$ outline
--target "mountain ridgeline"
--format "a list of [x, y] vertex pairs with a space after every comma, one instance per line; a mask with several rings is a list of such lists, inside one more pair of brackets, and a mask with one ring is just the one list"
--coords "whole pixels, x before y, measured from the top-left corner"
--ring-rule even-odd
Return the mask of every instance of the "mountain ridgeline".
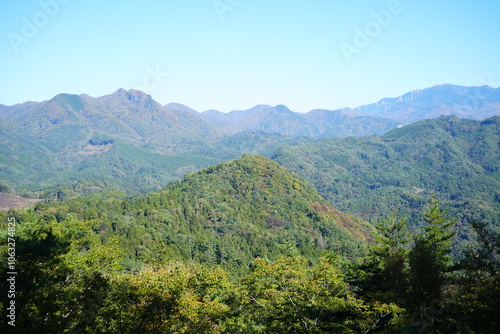
[[318, 109], [304, 114], [293, 112], [283, 105], [274, 106], [258, 105], [248, 110], [234, 111], [226, 114], [213, 110], [199, 113], [185, 106], [174, 103], [162, 106], [145, 93], [135, 90], [126, 91], [121, 89], [112, 94], [96, 98], [85, 95], [60, 94], [45, 102], [28, 102], [12, 106], [0, 106], [0, 178], [19, 194], [34, 197], [50, 197], [62, 199], [80, 194], [86, 194], [114, 187], [127, 192], [142, 192], [156, 190], [188, 173], [247, 154], [272, 156], [279, 147], [306, 144], [322, 138], [381, 135], [392, 129], [426, 118], [434, 118], [442, 114], [453, 114], [463, 118], [482, 119], [500, 114], [500, 90], [489, 87], [467, 87], [443, 85], [408, 93], [398, 98], [384, 99], [374, 104], [351, 109], [330, 110]]
[[353, 109], [349, 108], [334, 110], [316, 109], [304, 114], [293, 112], [283, 105], [273, 107], [266, 105], [259, 105], [247, 110], [238, 110], [227, 113], [222, 113], [215, 110], [206, 111], [201, 114], [210, 124], [226, 133], [232, 134], [245, 130], [257, 130], [278, 133], [291, 136], [304, 136], [316, 138], [335, 138], [351, 136], [369, 136], [375, 134], [383, 134], [389, 130], [402, 125], [407, 125], [423, 119], [437, 118], [441, 115], [454, 115], [461, 118], [467, 118], [479, 120], [494, 116], [500, 116], [500, 88], [493, 88], [488, 86], [474, 87], [466, 87], [451, 85], [441, 85], [425, 89], [413, 91], [396, 98], [385, 98], [376, 103], [358, 107]]
[[77, 194], [86, 194], [113, 187], [129, 192], [156, 190], [187, 173], [241, 156], [241, 143], [245, 143], [243, 153], [272, 155], [279, 146], [301, 144], [312, 140], [249, 131], [237, 134], [234, 139], [223, 134], [203, 120], [199, 114], [184, 106], [172, 104], [163, 107], [146, 94], [136, 90], [126, 91], [121, 89], [113, 94], [98, 98], [82, 95], [61, 94], [48, 101], [37, 103], [32, 102], [2, 108], [0, 118], [0, 180], [4, 180], [20, 194], [31, 192], [33, 196], [63, 198]]
[[386, 98], [381, 100], [376, 103], [362, 106], [355, 109], [365, 115], [373, 115], [390, 119], [408, 125], [420, 120], [436, 118], [442, 115], [454, 115], [461, 118], [480, 120], [494, 116], [500, 116], [500, 88], [493, 88], [487, 85], [475, 87], [468, 87], [446, 84], [409, 92], [397, 98]]
[[359, 115], [353, 110], [348, 108], [340, 110], [314, 110], [304, 114], [293, 112], [283, 105], [273, 107], [266, 105], [258, 105], [248, 110], [234, 111], [227, 114], [212, 110], [204, 112], [200, 115], [213, 126], [228, 134], [233, 134], [247, 130], [256, 130], [296, 137], [324, 138], [333, 137], [359, 136], [377, 134], [382, 134], [393, 128], [397, 127], [400, 123], [392, 120], [376, 116], [365, 116]]

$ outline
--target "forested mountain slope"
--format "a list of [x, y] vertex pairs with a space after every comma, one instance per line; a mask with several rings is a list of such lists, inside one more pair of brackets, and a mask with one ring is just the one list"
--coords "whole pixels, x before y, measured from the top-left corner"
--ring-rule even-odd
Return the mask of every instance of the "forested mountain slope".
[[499, 224], [500, 200], [500, 117], [495, 117], [480, 121], [459, 119], [453, 115], [436, 119], [420, 121], [412, 125], [393, 130], [380, 137], [329, 139], [298, 147], [286, 147], [279, 149], [273, 159], [286, 168], [295, 172], [309, 181], [317, 188], [320, 194], [341, 210], [368, 219], [376, 219], [387, 215], [394, 210], [411, 217], [415, 223], [420, 217], [418, 213], [426, 204], [428, 197], [433, 193], [455, 212], [460, 212], [464, 216], [469, 218], [474, 215]]
[[38, 103], [30, 102], [8, 107], [3, 105], [0, 114], [0, 178], [19, 194], [28, 194], [34, 197], [63, 199], [69, 196], [85, 195], [100, 190], [114, 188], [129, 192], [143, 192], [156, 190], [186, 174], [217, 163], [240, 157], [245, 153], [272, 155], [278, 146], [298, 144], [312, 140], [303, 138], [295, 138], [260, 132], [242, 133], [231, 136], [224, 135], [203, 120], [198, 113], [182, 105], [174, 104], [162, 106], [145, 93], [134, 90], [126, 91], [121, 89], [114, 93], [96, 99], [86, 95], [59, 94], [50, 100]]
[[68, 215], [75, 214], [81, 219], [98, 221], [104, 238], [116, 235], [121, 237], [122, 247], [130, 261], [127, 265], [133, 267], [142, 261], [163, 261], [158, 256], [171, 260], [192, 260], [211, 265], [218, 264], [241, 271], [256, 257], [273, 258], [280, 254], [300, 254], [312, 261], [324, 250], [338, 251], [345, 256], [351, 257], [363, 254], [366, 244], [372, 238], [373, 228], [359, 219], [348, 216], [334, 208], [318, 194], [316, 190], [306, 182], [269, 159], [259, 156], [244, 156], [243, 158], [220, 164], [186, 176], [182, 182], [174, 183], [157, 192], [132, 200], [113, 199], [113, 195], [106, 195], [107, 199], [77, 199], [55, 204], [47, 201], [36, 206], [36, 211], [46, 219], [64, 220]]

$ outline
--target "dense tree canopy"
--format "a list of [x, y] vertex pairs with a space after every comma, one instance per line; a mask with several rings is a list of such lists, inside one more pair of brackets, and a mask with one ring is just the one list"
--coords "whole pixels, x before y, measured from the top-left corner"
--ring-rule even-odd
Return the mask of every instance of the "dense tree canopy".
[[[8, 298], [1, 298], [1, 327], [16, 333], [360, 333], [494, 333], [499, 330], [498, 316], [500, 295], [500, 237], [493, 227], [482, 221], [471, 222], [472, 237], [459, 256], [452, 252], [451, 242], [455, 220], [434, 197], [422, 213], [421, 231], [407, 229], [407, 219], [394, 214], [376, 224], [376, 229], [333, 208], [308, 183], [266, 158], [246, 156], [240, 159], [205, 169], [157, 192], [134, 198], [115, 192], [63, 201], [43, 201], [30, 210], [13, 210], [0, 214], [2, 221], [1, 250], [3, 264], [10, 255], [8, 220], [16, 220], [15, 243], [16, 266], [19, 273], [16, 278], [16, 328], [7, 324]], [[0, 286], [1, 295], [7, 296], [9, 285], [7, 271], [3, 271]]]

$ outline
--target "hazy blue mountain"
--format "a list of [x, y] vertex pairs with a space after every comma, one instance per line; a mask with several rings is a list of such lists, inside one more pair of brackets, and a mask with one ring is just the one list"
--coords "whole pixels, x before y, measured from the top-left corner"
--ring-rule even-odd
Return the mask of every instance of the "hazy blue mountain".
[[375, 103], [355, 108], [360, 112], [367, 115], [374, 115], [382, 117], [389, 118], [404, 124], [409, 124], [422, 119], [435, 118], [441, 115], [455, 115], [461, 118], [467, 118], [479, 120], [494, 116], [500, 116], [500, 88], [493, 88], [488, 86], [472, 87], [468, 87], [446, 84], [420, 90], [416, 90], [395, 98], [385, 98]]
[[316, 109], [302, 115], [304, 119], [315, 127], [316, 131], [314, 137], [321, 138], [338, 138], [352, 136], [367, 136], [377, 134], [383, 134], [401, 124], [392, 120], [376, 116], [365, 116], [357, 115], [356, 111], [349, 108], [339, 110], [332, 110]]
[[201, 116], [209, 123], [213, 126], [219, 129], [225, 133], [230, 135], [235, 134], [244, 130], [241, 124], [239, 124], [230, 118], [227, 113], [225, 113], [212, 109], [201, 113]]
[[198, 115], [198, 112], [191, 108], [182, 104], [176, 103], [170, 103], [164, 106], [165, 109], [173, 111], [174, 110], [190, 113], [194, 115]]
[[266, 105], [259, 105], [247, 110], [238, 110], [227, 113], [211, 110], [202, 113], [203, 117], [211, 124], [225, 133], [232, 134], [247, 130], [281, 134], [286, 136], [319, 138], [357, 136], [381, 134], [386, 132], [401, 124], [395, 121], [376, 116], [359, 116], [357, 112], [351, 109], [335, 110], [314, 110], [305, 114], [293, 112], [283, 105], [278, 105], [274, 107]]
[[220, 123], [223, 129], [232, 134], [242, 131], [249, 130], [271, 132], [287, 135], [298, 136], [312, 136], [312, 132], [309, 124], [304, 124], [300, 115], [289, 110], [286, 106], [280, 105], [274, 107], [266, 105], [259, 105], [247, 110], [236, 110], [225, 114], [215, 111], [209, 111], [202, 114], [212, 125], [218, 127]]
[[0, 117], [5, 117], [8, 109], [8, 106], [7, 106], [0, 104]]
[[488, 86], [474, 87], [466, 87], [445, 84], [421, 90], [416, 90], [395, 98], [384, 98], [376, 103], [363, 106], [353, 109], [347, 108], [336, 110], [317, 109], [306, 113], [295, 113], [282, 104], [274, 107], [267, 105], [259, 105], [246, 110], [237, 110], [227, 113], [211, 110], [202, 113], [203, 118], [213, 126], [228, 134], [233, 134], [246, 130], [273, 132], [289, 136], [307, 136], [315, 138], [335, 138], [351, 136], [364, 136], [384, 133], [401, 125], [407, 125], [423, 119], [435, 118], [441, 115], [455, 115], [461, 118], [475, 119], [480, 120], [500, 114], [500, 88], [495, 89]]

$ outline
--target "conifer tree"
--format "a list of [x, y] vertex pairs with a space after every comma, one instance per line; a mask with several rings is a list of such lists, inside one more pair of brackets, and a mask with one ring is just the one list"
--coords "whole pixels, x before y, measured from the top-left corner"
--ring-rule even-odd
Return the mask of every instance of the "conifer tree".
[[442, 293], [446, 282], [447, 274], [450, 270], [451, 264], [451, 238], [455, 235], [451, 228], [455, 221], [449, 218], [447, 211], [441, 209], [439, 201], [433, 196], [430, 198], [431, 204], [427, 212], [424, 213], [424, 221], [426, 225], [422, 234], [416, 238], [415, 243], [409, 255], [410, 273], [410, 294], [408, 299], [409, 309], [412, 313], [412, 319], [419, 319], [418, 322], [429, 324], [433, 322], [436, 311], [442, 307], [443, 298]]
[[373, 255], [377, 257], [381, 267], [384, 276], [386, 280], [387, 290], [401, 293], [406, 286], [409, 247], [407, 247], [410, 241], [410, 236], [406, 226], [407, 224], [407, 218], [398, 219], [396, 213], [392, 213], [389, 219], [382, 219], [380, 223], [376, 226], [379, 232], [374, 239], [379, 243], [372, 251]]
[[369, 255], [361, 265], [350, 274], [352, 282], [361, 290], [358, 292], [367, 297], [373, 298], [387, 302], [395, 302], [401, 305], [403, 304], [408, 287], [408, 261], [409, 245], [411, 241], [409, 232], [406, 226], [407, 222], [407, 218], [398, 218], [394, 211], [389, 218], [380, 220], [375, 226], [378, 232], [375, 236], [376, 244], [371, 246]]

